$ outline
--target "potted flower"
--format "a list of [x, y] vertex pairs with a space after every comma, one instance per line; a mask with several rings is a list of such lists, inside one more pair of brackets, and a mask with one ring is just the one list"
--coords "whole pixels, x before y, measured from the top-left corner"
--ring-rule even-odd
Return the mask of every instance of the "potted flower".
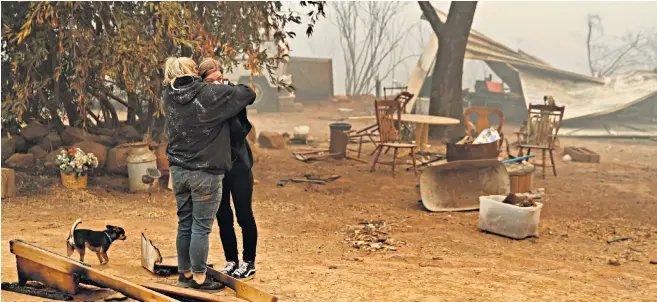
[[98, 167], [98, 158], [92, 153], [85, 153], [83, 150], [73, 147], [67, 150], [62, 150], [61, 154], [57, 156], [56, 163], [59, 166], [62, 183], [66, 188], [77, 189], [85, 188], [87, 185], [87, 175], [90, 169]]

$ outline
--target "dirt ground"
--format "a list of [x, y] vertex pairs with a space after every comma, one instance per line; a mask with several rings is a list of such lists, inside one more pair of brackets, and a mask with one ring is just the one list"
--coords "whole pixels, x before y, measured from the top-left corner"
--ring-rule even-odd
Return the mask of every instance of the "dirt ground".
[[[649, 263], [657, 260], [657, 142], [648, 140], [586, 140], [562, 139], [561, 146], [584, 146], [600, 153], [603, 158], [599, 164], [564, 162], [560, 151], [557, 162], [558, 176], [536, 177], [536, 187], [545, 188], [546, 194], [540, 224], [540, 236], [534, 239], [514, 240], [480, 232], [477, 227], [478, 212], [432, 213], [425, 211], [418, 202], [413, 173], [404, 171], [393, 178], [388, 167], [383, 166], [373, 173], [368, 173], [369, 165], [347, 160], [330, 160], [307, 164], [294, 159], [289, 150], [263, 150], [253, 172], [259, 181], [255, 188], [254, 209], [259, 229], [257, 276], [251, 283], [288, 301], [657, 301], [657, 265]], [[101, 268], [92, 254], [88, 253], [88, 262], [103, 271], [137, 281], [173, 282], [174, 278], [159, 279], [140, 267], [140, 233], [145, 233], [166, 256], [175, 255], [176, 216], [174, 199], [170, 191], [160, 191], [150, 203], [145, 194], [128, 194], [127, 179], [107, 176], [92, 177], [84, 195], [62, 189], [58, 178], [19, 173], [17, 181], [22, 196], [2, 201], [2, 282], [16, 282], [15, 258], [9, 251], [9, 240], [19, 238], [59, 253], [65, 253], [64, 241], [74, 220], [82, 218], [84, 228], [102, 228], [107, 224], [123, 226], [127, 232], [127, 240], [113, 244], [109, 252], [110, 262]], [[327, 139], [329, 119], [338, 115], [336, 104], [317, 107], [307, 106], [304, 113], [252, 114], [251, 118], [258, 130], [292, 131], [293, 125], [309, 124], [313, 137]], [[401, 243], [396, 250], [367, 252], [354, 248], [344, 240], [349, 237], [348, 227], [364, 221], [384, 221], [392, 228], [388, 236]], [[343, 177], [328, 185], [289, 184], [282, 188], [275, 186], [279, 179], [302, 176], [306, 171], [320, 176], [338, 174]], [[211, 262], [222, 265], [223, 257], [216, 225], [211, 237]], [[2, 301], [39, 301], [44, 300], [2, 291]], [[611, 243], [607, 240], [631, 236], [631, 240]], [[351, 104], [355, 115], [363, 108]], [[355, 129], [366, 124], [353, 122]], [[100, 292], [90, 295], [96, 297], [108, 294]], [[364, 159], [372, 161], [368, 151]]]

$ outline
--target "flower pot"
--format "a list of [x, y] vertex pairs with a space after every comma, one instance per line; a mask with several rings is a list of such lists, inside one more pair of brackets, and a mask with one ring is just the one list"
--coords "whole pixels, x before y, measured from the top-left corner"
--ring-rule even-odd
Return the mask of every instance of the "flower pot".
[[87, 175], [83, 175], [78, 177], [76, 177], [76, 173], [72, 173], [68, 174], [63, 172], [64, 171], [60, 171], [61, 180], [64, 187], [71, 189], [82, 189], [87, 187]]

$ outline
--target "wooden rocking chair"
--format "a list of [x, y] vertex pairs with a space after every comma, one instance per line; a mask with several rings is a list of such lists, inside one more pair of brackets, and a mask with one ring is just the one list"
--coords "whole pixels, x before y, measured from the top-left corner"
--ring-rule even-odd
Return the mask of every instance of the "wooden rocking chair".
[[530, 155], [532, 149], [537, 149], [542, 151], [542, 164], [543, 178], [545, 178], [546, 162], [546, 152], [549, 153], [554, 176], [557, 176], [556, 167], [553, 152], [555, 149], [555, 142], [558, 137], [558, 132], [562, 124], [565, 106], [547, 105], [538, 105], [530, 104], [528, 111], [527, 134], [523, 138], [524, 140], [518, 146], [519, 151], [518, 156], [523, 156], [523, 150], [527, 148], [527, 155]]
[[393, 158], [391, 162], [381, 162], [381, 164], [391, 164], [392, 166], [393, 178], [395, 175], [398, 149], [410, 149], [410, 154], [412, 158], [413, 167], [415, 175], [417, 175], [417, 170], [415, 152], [416, 145], [414, 144], [400, 142], [401, 114], [402, 108], [400, 103], [395, 100], [377, 100], [375, 103], [375, 108], [380, 141], [375, 150], [376, 155], [372, 166], [370, 172], [374, 171], [384, 147], [389, 149], [393, 148]]

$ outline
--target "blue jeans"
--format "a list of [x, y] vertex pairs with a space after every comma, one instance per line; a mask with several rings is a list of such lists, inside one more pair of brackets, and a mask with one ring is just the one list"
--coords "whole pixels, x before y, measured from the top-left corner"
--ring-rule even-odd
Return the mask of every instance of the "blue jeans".
[[218, 210], [221, 198], [223, 175], [216, 175], [198, 170], [188, 170], [173, 165], [170, 169], [172, 175], [173, 189], [177, 204], [178, 228], [176, 244], [178, 259], [178, 268], [180, 272], [206, 273], [207, 267], [207, 261], [209, 246], [209, 235], [212, 229], [213, 222]]

